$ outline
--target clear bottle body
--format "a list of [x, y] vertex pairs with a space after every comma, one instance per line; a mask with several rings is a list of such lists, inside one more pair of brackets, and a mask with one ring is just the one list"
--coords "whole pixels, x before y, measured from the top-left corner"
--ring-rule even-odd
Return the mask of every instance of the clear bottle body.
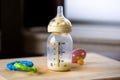
[[71, 52], [73, 48], [73, 42], [70, 34], [68, 33], [58, 33], [60, 34], [56, 33], [58, 34], [54, 33], [51, 33], [49, 37], [48, 36], [47, 45], [47, 64], [49, 69], [52, 70], [59, 71], [63, 71], [70, 70], [72, 61], [72, 54]]

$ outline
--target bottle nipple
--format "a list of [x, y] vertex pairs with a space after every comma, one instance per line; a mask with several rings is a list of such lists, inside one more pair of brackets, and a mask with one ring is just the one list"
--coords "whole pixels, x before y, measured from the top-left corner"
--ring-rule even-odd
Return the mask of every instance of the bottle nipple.
[[63, 14], [63, 6], [58, 6], [57, 9], [57, 17], [64, 17]]
[[57, 33], [55, 32], [60, 33], [67, 33], [71, 32], [71, 29], [72, 25], [70, 21], [66, 18], [64, 17], [63, 12], [63, 6], [58, 6], [57, 8], [57, 12], [56, 17], [51, 20], [48, 25], [48, 32], [53, 32]]

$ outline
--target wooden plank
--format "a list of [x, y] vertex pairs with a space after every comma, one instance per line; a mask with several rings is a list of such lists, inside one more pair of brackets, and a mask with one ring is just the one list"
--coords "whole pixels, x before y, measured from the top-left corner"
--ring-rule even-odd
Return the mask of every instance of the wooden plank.
[[4, 77], [0, 76], [0, 80], [6, 80]]
[[[48, 70], [46, 64], [47, 62], [46, 57], [32, 57], [24, 58], [10, 59], [6, 59], [0, 60], [0, 75], [4, 77], [5, 79], [10, 80], [74, 80], [72, 79], [77, 80], [83, 79], [82, 80], [100, 79], [106, 79], [104, 80], [111, 79], [116, 79], [120, 80], [120, 62], [109, 58], [106, 58], [106, 57], [95, 54], [92, 54], [88, 53], [86, 58], [85, 61], [85, 65], [79, 66], [81, 65], [76, 64], [72, 64], [72, 69], [70, 71], [66, 72], [56, 72]], [[5, 67], [7, 63], [15, 60], [22, 60], [20, 59], [25, 60], [30, 60], [34, 62], [35, 66], [39, 68], [39, 69], [38, 73], [27, 72], [21, 71], [10, 71], [5, 68]]]

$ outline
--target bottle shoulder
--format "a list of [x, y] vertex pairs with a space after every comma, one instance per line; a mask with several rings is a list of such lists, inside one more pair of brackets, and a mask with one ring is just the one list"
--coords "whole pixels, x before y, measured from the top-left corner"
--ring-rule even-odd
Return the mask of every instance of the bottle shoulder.
[[72, 41], [72, 38], [70, 34], [69, 33], [65, 33], [57, 34], [51, 33], [48, 38], [48, 40], [52, 39], [59, 40], [57, 39], [63, 40], [67, 40], [71, 39]]

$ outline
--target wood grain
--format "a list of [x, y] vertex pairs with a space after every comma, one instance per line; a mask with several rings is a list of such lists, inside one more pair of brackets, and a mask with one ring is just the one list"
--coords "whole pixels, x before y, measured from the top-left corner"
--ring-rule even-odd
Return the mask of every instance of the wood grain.
[[[120, 80], [120, 62], [106, 57], [102, 56], [96, 54], [88, 53], [86, 58], [85, 60], [85, 64], [81, 66], [81, 65], [76, 64], [72, 64], [72, 69], [70, 71], [64, 72], [57, 72], [48, 70], [46, 64], [47, 62], [46, 57], [32, 57], [24, 58], [10, 59], [6, 59], [0, 60], [0, 75], [7, 80], [74, 80], [72, 79], [77, 80], [89, 80], [93, 79], [98, 80], [104, 79], [102, 80]], [[14, 61], [15, 60], [28, 60], [33, 61], [36, 67], [38, 67], [39, 70], [38, 73], [27, 72], [21, 71], [11, 71], [7, 70], [5, 66], [6, 66], [6, 64], [12, 61]], [[0, 76], [0, 80], [3, 80], [5, 79], [2, 79]]]

